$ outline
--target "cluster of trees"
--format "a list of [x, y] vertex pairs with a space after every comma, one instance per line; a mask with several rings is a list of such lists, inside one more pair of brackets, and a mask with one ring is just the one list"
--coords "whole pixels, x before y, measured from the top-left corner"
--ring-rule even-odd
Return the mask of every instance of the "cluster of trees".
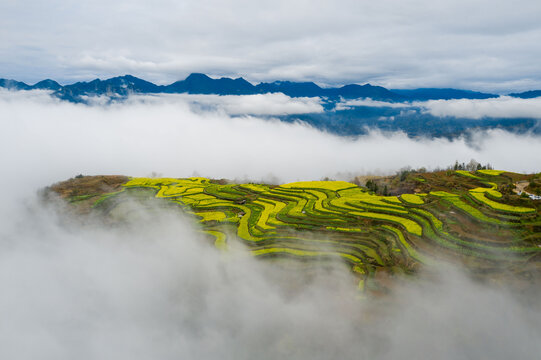
[[[434, 172], [445, 171], [467, 170], [465, 171], [488, 170], [493, 170], [493, 166], [489, 163], [484, 165], [480, 163], [474, 159], [472, 159], [467, 163], [464, 162], [460, 163], [457, 159], [454, 164], [443, 168], [437, 167], [432, 170], [430, 170]], [[400, 180], [404, 181], [409, 173], [422, 173], [427, 172], [427, 168], [423, 167], [417, 169], [413, 169], [409, 166], [401, 169], [397, 172], [397, 175], [400, 176]]]
[[465, 170], [469, 171], [484, 170], [493, 170], [492, 164], [488, 163], [486, 165], [482, 165], [482, 164], [473, 159], [471, 159], [469, 163], [459, 163], [457, 159], [457, 162], [456, 160], [454, 165], [448, 167], [447, 170]]
[[532, 193], [536, 194], [537, 195], [541, 195], [541, 184], [536, 182], [535, 179], [532, 179], [529, 184], [528, 189]]
[[383, 188], [379, 188], [381, 187], [376, 182], [372, 180], [368, 180], [365, 185], [368, 190], [377, 194], [384, 195], [382, 196], [387, 196], [389, 195], [388, 186], [386, 185], [383, 186]]

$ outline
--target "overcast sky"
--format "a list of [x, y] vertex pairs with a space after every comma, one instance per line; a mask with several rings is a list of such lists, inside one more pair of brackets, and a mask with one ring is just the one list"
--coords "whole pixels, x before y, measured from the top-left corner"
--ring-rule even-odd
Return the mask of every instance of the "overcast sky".
[[159, 83], [167, 83], [183, 78], [191, 72], [204, 72], [214, 76], [242, 76], [253, 82], [281, 79], [316, 81], [321, 84], [369, 83], [398, 88], [427, 86], [469, 88], [479, 90], [501, 92], [541, 88], [541, 21], [541, 2], [537, 0], [456, 0], [452, 1], [390, 0], [370, 1], [348, 0], [276, 0], [268, 1], [232, 0], [228, 1], [206, 0], [105, 1], [27, 0], [0, 0], [0, 77], [19, 79], [30, 83], [46, 78], [55, 78], [62, 83], [130, 73]]

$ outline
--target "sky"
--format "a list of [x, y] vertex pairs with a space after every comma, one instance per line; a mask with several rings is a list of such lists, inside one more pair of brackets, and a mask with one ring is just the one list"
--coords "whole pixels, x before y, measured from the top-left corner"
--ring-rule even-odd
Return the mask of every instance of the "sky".
[[0, 0], [0, 77], [11, 78], [32, 83], [45, 78], [53, 78], [63, 83], [122, 75], [128, 73], [163, 85], [184, 78], [191, 72], [202, 72], [215, 76], [242, 76], [252, 82], [281, 80], [314, 81], [323, 85], [367, 82], [392, 88], [451, 87], [503, 93], [541, 88], [541, 23], [538, 19], [541, 9], [541, 2], [534, 0], [467, 0], [445, 1], [396, 0], [368, 1], [349, 0], [329, 1], [316, 0], [230, 1], [203, 0], [187, 1], [158, 0], [151, 2], [139, 0], [124, 1]]

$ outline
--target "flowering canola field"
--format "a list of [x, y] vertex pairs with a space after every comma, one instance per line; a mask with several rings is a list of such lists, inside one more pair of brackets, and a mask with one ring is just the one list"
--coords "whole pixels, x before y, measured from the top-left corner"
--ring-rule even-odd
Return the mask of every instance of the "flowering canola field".
[[143, 189], [153, 191], [154, 198], [174, 204], [184, 210], [220, 250], [227, 251], [232, 243], [242, 241], [252, 256], [276, 259], [286, 258], [307, 261], [339, 260], [347, 263], [363, 285], [380, 271], [404, 273], [413, 272], [421, 265], [453, 258], [474, 259], [482, 263], [524, 261], [536, 257], [541, 251], [541, 242], [537, 230], [540, 224], [539, 205], [531, 201], [529, 206], [506, 204], [497, 187], [506, 181], [503, 171], [480, 171], [473, 173], [460, 171], [453, 175], [470, 185], [466, 190], [442, 189], [421, 193], [386, 196], [377, 195], [352, 183], [340, 181], [306, 181], [280, 185], [252, 184], [224, 184], [202, 177], [178, 179], [172, 178], [131, 178], [122, 185], [123, 191], [103, 195], [95, 201], [95, 207], [109, 211], [123, 201], [132, 191]]

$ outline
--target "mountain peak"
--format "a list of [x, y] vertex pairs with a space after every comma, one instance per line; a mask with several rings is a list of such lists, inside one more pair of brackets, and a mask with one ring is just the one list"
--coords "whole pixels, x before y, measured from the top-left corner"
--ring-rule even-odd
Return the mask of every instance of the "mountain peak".
[[51, 90], [59, 90], [62, 86], [57, 82], [53, 80], [49, 79], [45, 79], [45, 80], [40, 81], [33, 85], [31, 89]]
[[0, 79], [0, 87], [2, 87], [11, 90], [26, 90], [30, 89], [30, 86], [23, 82], [21, 82], [11, 79]]
[[214, 80], [211, 78], [207, 75], [203, 73], [191, 73], [185, 80], [185, 81], [204, 80]]

